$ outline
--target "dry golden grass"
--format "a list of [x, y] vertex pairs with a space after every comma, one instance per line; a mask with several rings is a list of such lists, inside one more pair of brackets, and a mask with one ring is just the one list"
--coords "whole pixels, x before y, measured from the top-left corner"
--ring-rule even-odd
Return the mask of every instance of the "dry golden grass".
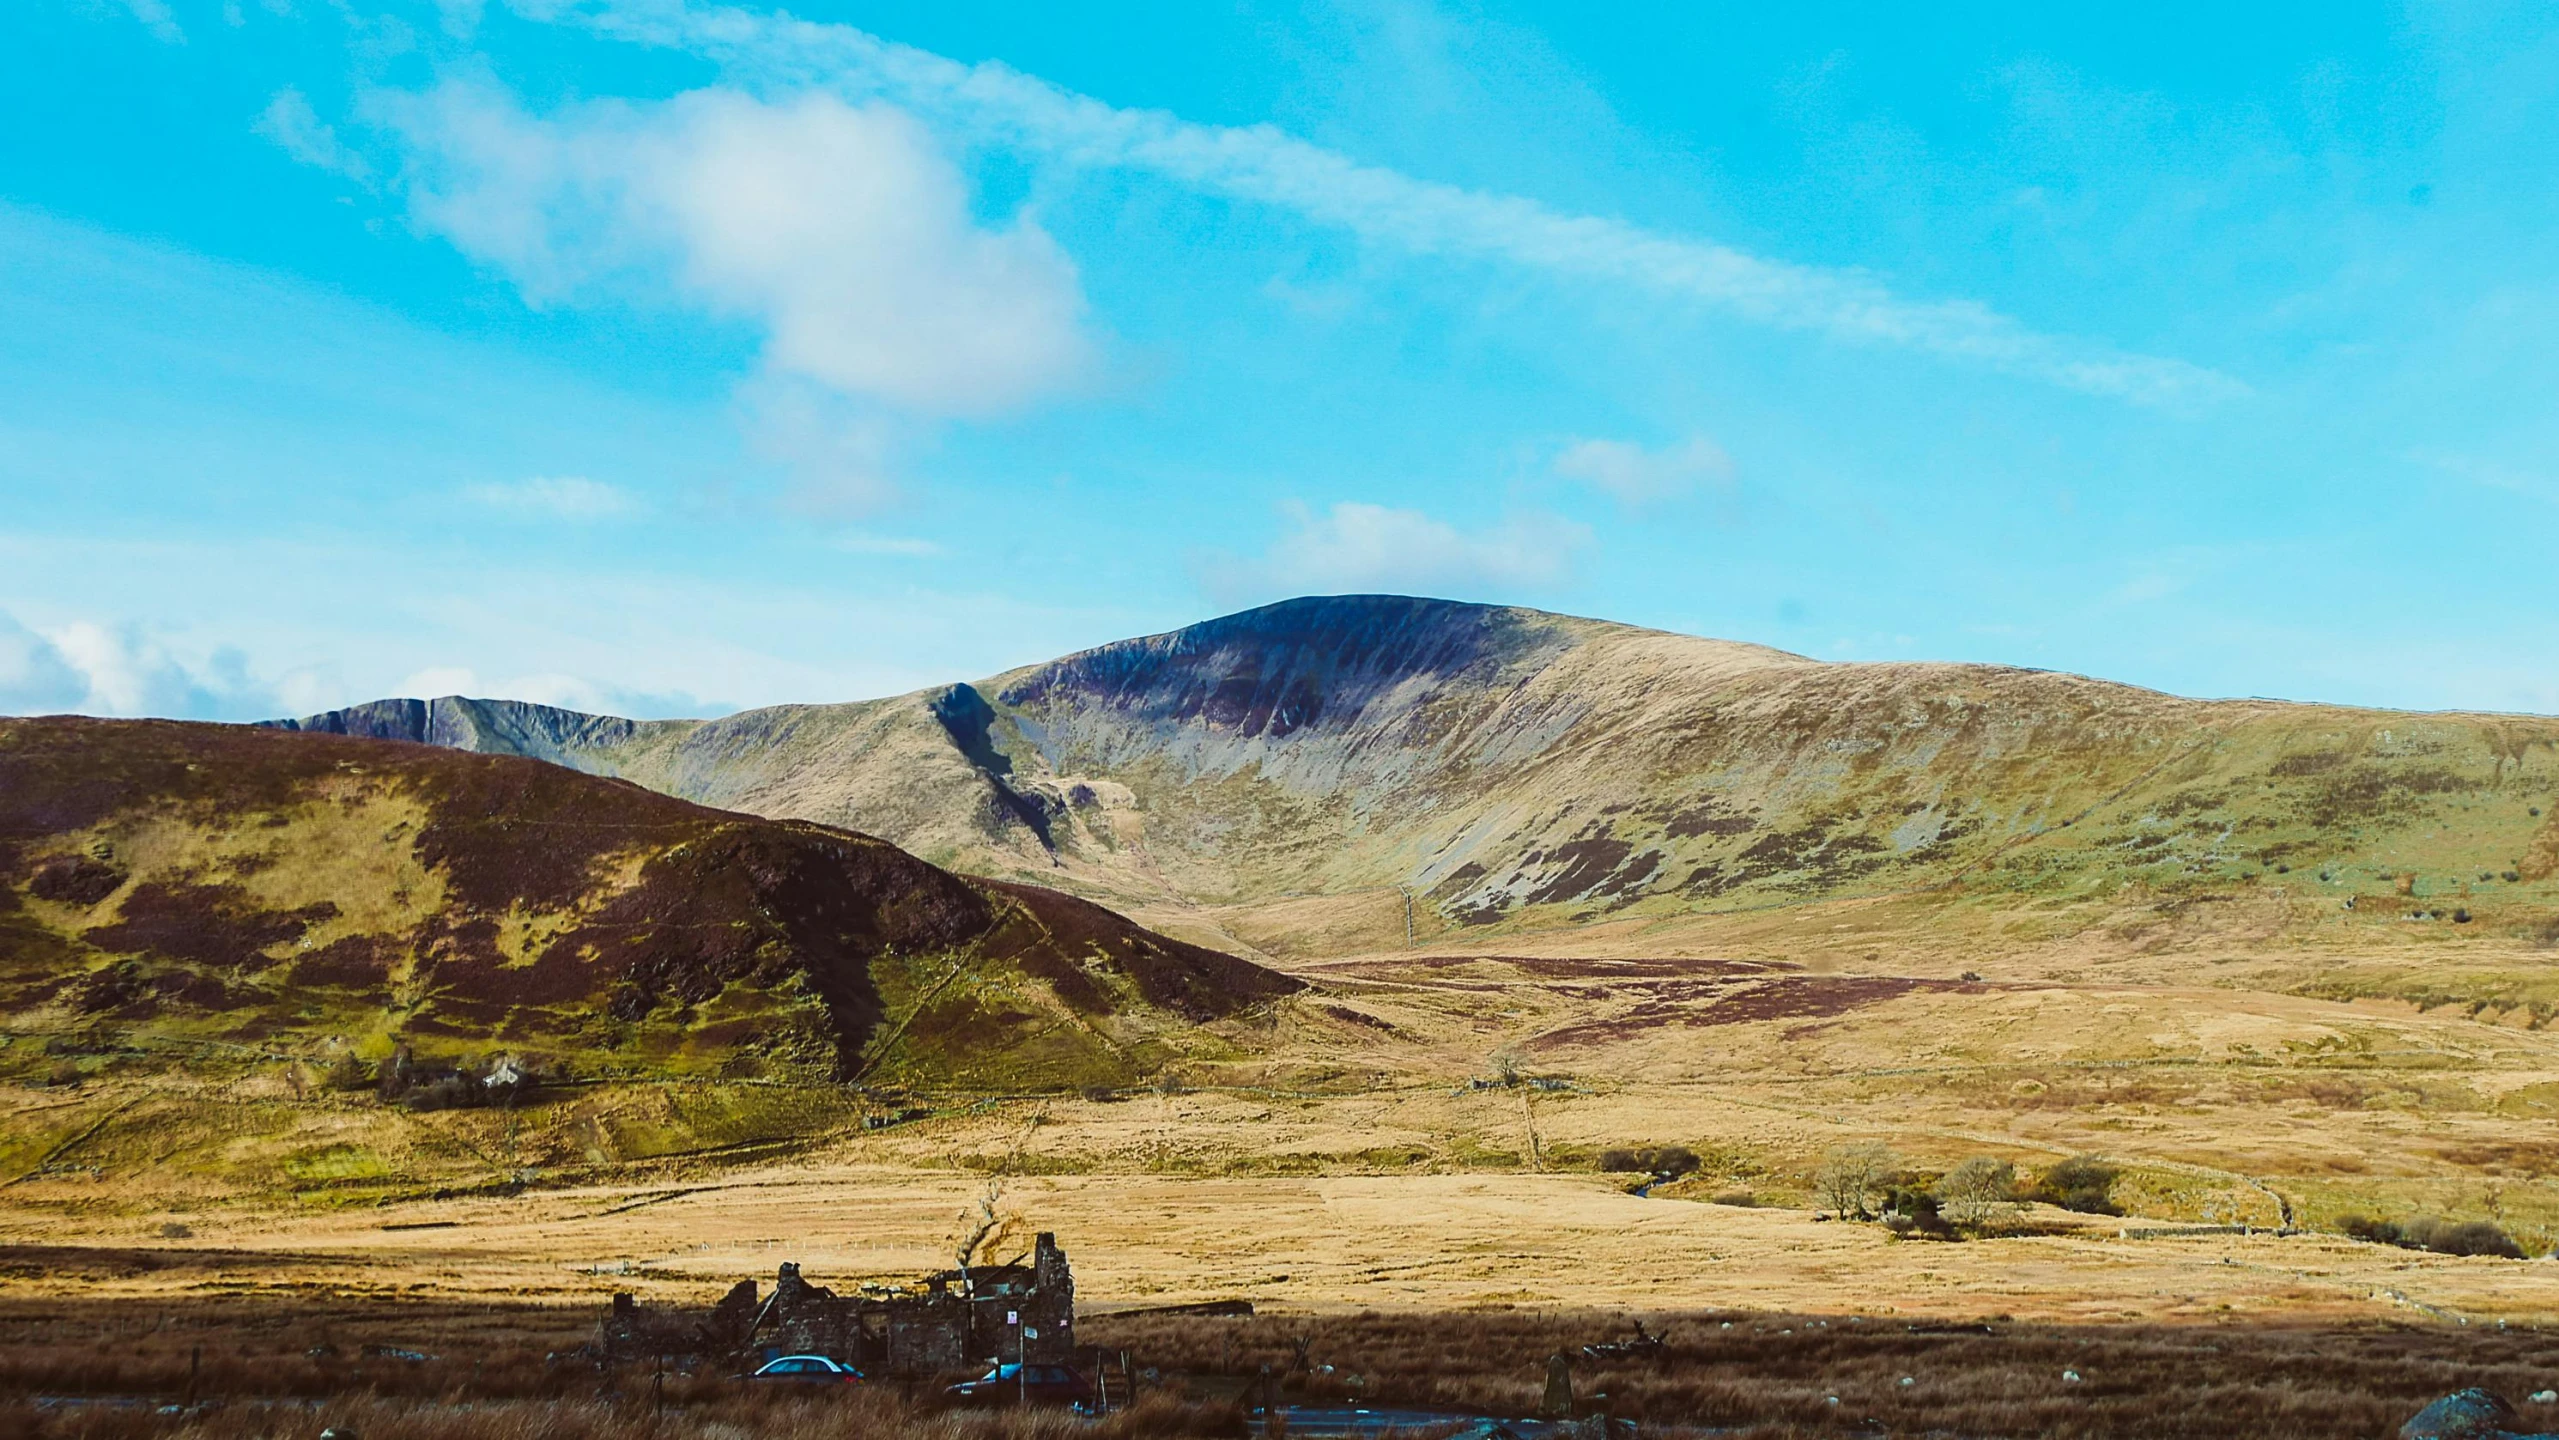
[[[1808, 1211], [1636, 1198], [1591, 1175], [1446, 1174], [1241, 1179], [1111, 1175], [1024, 1176], [1007, 1182], [1003, 1202], [1069, 1246], [1088, 1309], [1242, 1296], [1294, 1310], [1739, 1305], [1903, 1317], [2005, 1315], [2063, 1321], [2262, 1321], [2298, 1317], [2529, 1322], [2551, 1315], [2559, 1280], [2549, 1263], [2426, 1255], [2327, 1236], [2218, 1235], [2122, 1240], [2116, 1222], [2067, 1222], [2043, 1211], [2052, 1232], [1955, 1243], [1898, 1241], [1876, 1226], [1816, 1221]], [[615, 1289], [694, 1300], [792, 1259], [826, 1281], [903, 1277], [944, 1263], [955, 1217], [984, 1183], [969, 1173], [801, 1164], [643, 1186], [588, 1187], [297, 1214], [262, 1207], [189, 1212], [185, 1240], [162, 1238], [163, 1218], [13, 1215], [0, 1292], [23, 1297], [357, 1294], [599, 1301]]]
[[[1183, 1087], [1083, 1096], [910, 1095], [865, 1101], [835, 1089], [707, 1083], [582, 1087], [526, 1111], [416, 1114], [289, 1084], [289, 1066], [244, 1059], [225, 1072], [114, 1059], [73, 1092], [0, 1085], [0, 1241], [53, 1246], [212, 1246], [287, 1258], [255, 1269], [120, 1274], [65, 1262], [0, 1271], [11, 1293], [133, 1295], [347, 1284], [487, 1296], [593, 1297], [616, 1287], [695, 1293], [792, 1257], [826, 1276], [894, 1275], [938, 1265], [952, 1217], [992, 1172], [1007, 1175], [1007, 1202], [1074, 1252], [1087, 1301], [1103, 1305], [1244, 1295], [1298, 1309], [1737, 1304], [1840, 1313], [2182, 1322], [2225, 1317], [2520, 1321], [2559, 1316], [2559, 1265], [2422, 1255], [2321, 1234], [2118, 1239], [2122, 1226], [2224, 1223], [2334, 1231], [2343, 1217], [2494, 1219], [2538, 1255], [2559, 1241], [2559, 1034], [2512, 1013], [2297, 993], [2300, 977], [2356, 968], [2442, 978], [2431, 944], [2393, 931], [2285, 930], [2280, 904], [2262, 898], [2170, 914], [2125, 907], [2037, 930], [1945, 902], [1843, 902], [1740, 917], [1517, 938], [1499, 955], [1394, 947], [1292, 967], [1320, 988], [1282, 1004], [1225, 1059], [1185, 1066]], [[1948, 1245], [1895, 1241], [1875, 1227], [1816, 1220], [1812, 1172], [1830, 1147], [1887, 1142], [1921, 1171], [1994, 1154], [2030, 1175], [2070, 1154], [2102, 1153], [2121, 1165], [2122, 1223], [2040, 1214], [2042, 1233]], [[1701, 1174], [1641, 1200], [1595, 1170], [1602, 1149], [1667, 1143], [1698, 1151]], [[930, 1113], [883, 1131], [860, 1123], [884, 1107]], [[1478, 1086], [1507, 1071], [1553, 1086]], [[1740, 1193], [1762, 1209], [1702, 1203]]]

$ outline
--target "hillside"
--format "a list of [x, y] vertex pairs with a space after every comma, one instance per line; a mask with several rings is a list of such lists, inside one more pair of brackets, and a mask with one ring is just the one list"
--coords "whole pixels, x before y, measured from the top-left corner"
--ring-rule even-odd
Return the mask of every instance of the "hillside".
[[[229, 1246], [390, 1258], [405, 1281], [508, 1292], [723, 1284], [789, 1250], [858, 1276], [946, 1231], [955, 1208], [997, 1193], [1073, 1243], [1129, 1301], [1253, 1297], [1307, 1305], [1653, 1303], [1671, 1286], [1948, 1317], [2547, 1317], [2551, 1266], [2347, 1241], [2371, 1222], [2488, 1221], [2535, 1255], [2559, 1245], [2559, 988], [2553, 721], [2195, 700], [1995, 666], [1848, 665], [1532, 612], [1381, 598], [1294, 602], [905, 698], [646, 724], [488, 701], [388, 702], [269, 731], [38, 721], [0, 731], [13, 1036], [0, 1049], [0, 1220], [67, 1246], [183, 1225]], [[2040, 1177], [2069, 1157], [2100, 1156], [2121, 1221], [2042, 1213], [2015, 1236], [1939, 1248], [1817, 1218], [1834, 1155], [1871, 1144], [1920, 1181], [1984, 1156]], [[377, 1061], [392, 1047], [558, 1054], [607, 1083], [551, 1086], [517, 1106], [431, 1113], [321, 1084], [339, 1035]], [[1294, 981], [1152, 936], [1024, 876], [1131, 905], [1149, 924], [1282, 962]], [[408, 959], [346, 991], [300, 966], [362, 932]], [[1675, 1145], [1699, 1172], [1637, 1193], [1610, 1156]], [[782, 820], [763, 821], [466, 745], [520, 751]], [[567, 972], [590, 983], [570, 1004], [491, 987]], [[199, 897], [193, 920], [152, 930], [157, 887]], [[830, 826], [858, 825], [932, 851], [920, 860]], [[2312, 1233], [2158, 1235], [2185, 1225]], [[120, 737], [83, 763], [75, 736]]]
[[2067, 675], [1972, 664], [1828, 664], [1781, 652], [1523, 610], [1389, 596], [1293, 600], [984, 679], [874, 702], [755, 710], [713, 721], [633, 723], [502, 701], [389, 702], [287, 723], [542, 757], [723, 807], [865, 829], [960, 870], [1042, 880], [1222, 931], [1224, 940], [1311, 954], [1448, 933], [1489, 935], [1606, 919], [1654, 920], [1846, 897], [1920, 893], [2001, 895], [2023, 904], [2224, 893], [2270, 886], [2373, 925], [2414, 912], [2524, 944], [2545, 939], [2559, 898], [2559, 719], [2408, 714], [2270, 701], [2198, 701]]
[[[1125, 1082], [1221, 1042], [1208, 1029], [1298, 985], [1234, 958], [1152, 934], [1087, 902], [1041, 889], [956, 877], [866, 834], [723, 812], [547, 764], [374, 740], [207, 725], [55, 719], [0, 722], [0, 1015], [12, 1033], [69, 1054], [256, 1055], [433, 1071], [506, 1053], [581, 1077], [706, 1075], [1034, 1087]], [[33, 1045], [13, 1044], [5, 1057], [13, 1073], [35, 1065]]]

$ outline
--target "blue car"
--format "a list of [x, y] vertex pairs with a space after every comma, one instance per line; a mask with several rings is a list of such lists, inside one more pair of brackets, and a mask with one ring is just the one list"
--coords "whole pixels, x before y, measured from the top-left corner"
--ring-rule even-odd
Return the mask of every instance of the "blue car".
[[1080, 1372], [1064, 1365], [1003, 1363], [978, 1378], [949, 1386], [945, 1392], [947, 1400], [963, 1405], [1000, 1406], [1023, 1404], [1089, 1405], [1095, 1388]]
[[780, 1385], [842, 1386], [862, 1384], [864, 1379], [860, 1372], [831, 1358], [814, 1355], [792, 1355], [779, 1357], [769, 1361], [745, 1378], [751, 1381]]

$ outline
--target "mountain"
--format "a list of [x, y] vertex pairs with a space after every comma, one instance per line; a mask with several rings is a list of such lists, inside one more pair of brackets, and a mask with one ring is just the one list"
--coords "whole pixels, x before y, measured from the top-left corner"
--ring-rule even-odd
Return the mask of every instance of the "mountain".
[[[822, 825], [724, 812], [546, 763], [373, 739], [227, 726], [57, 718], [0, 722], [0, 1010], [12, 1031], [224, 1052], [338, 1053], [421, 1066], [512, 1051], [594, 1075], [806, 1076], [1021, 1087], [1122, 1083], [1219, 1041], [1216, 1028], [1299, 984], [1236, 958], [1154, 934], [1086, 901], [1044, 889], [953, 875], [876, 838]], [[634, 728], [598, 721], [588, 739]]]
[[1059, 884], [1158, 916], [1197, 911], [1201, 924], [1279, 951], [1323, 948], [1324, 898], [1367, 897], [1366, 926], [1342, 944], [1384, 940], [1399, 912], [1412, 933], [1715, 913], [1818, 899], [1910, 893], [1996, 895], [2024, 904], [2138, 893], [2197, 894], [2277, 883], [2307, 897], [2456, 895], [2484, 932], [2541, 934], [2559, 897], [2559, 719], [2406, 713], [2266, 701], [2199, 701], [2075, 676], [1990, 665], [1821, 662], [1780, 651], [1519, 609], [1383, 595], [1297, 599], [970, 682], [857, 704], [780, 706], [707, 721], [634, 722], [496, 700], [388, 701], [283, 724], [538, 757], [725, 808], [865, 829], [958, 870]]

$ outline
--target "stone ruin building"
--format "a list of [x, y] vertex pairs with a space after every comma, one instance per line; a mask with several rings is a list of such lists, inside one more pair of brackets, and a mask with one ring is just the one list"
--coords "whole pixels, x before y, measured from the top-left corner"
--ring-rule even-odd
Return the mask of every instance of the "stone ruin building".
[[1069, 1363], [1075, 1358], [1073, 1281], [1065, 1253], [1048, 1232], [1038, 1234], [1027, 1263], [973, 1266], [927, 1276], [917, 1288], [901, 1292], [843, 1295], [804, 1280], [796, 1263], [782, 1263], [770, 1296], [760, 1296], [756, 1281], [741, 1281], [708, 1312], [689, 1313], [639, 1306], [629, 1293], [616, 1294], [594, 1350], [608, 1364], [654, 1361], [746, 1361], [765, 1352], [825, 1355], [871, 1374], [920, 1376], [979, 1369], [994, 1362]]

